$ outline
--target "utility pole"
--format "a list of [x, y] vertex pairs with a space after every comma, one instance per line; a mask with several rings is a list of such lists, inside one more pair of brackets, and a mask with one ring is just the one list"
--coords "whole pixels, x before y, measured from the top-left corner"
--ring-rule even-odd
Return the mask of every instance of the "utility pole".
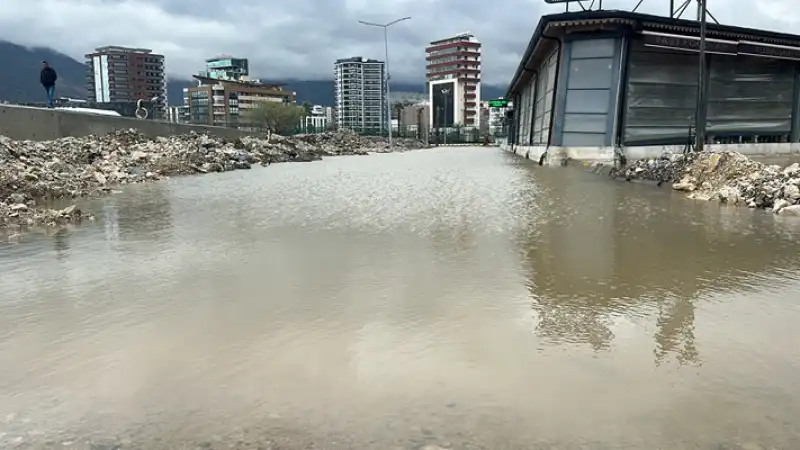
[[696, 131], [696, 140], [695, 145], [696, 151], [703, 152], [706, 138], [706, 115], [707, 111], [706, 104], [706, 73], [707, 69], [706, 58], [706, 19], [707, 13], [706, 0], [697, 0], [699, 9], [700, 31], [697, 96], [696, 119], [695, 129]]
[[364, 21], [357, 21], [361, 24], [376, 27], [383, 28], [384, 32], [385, 56], [385, 69], [386, 91], [386, 103], [388, 139], [388, 144], [391, 149], [392, 145], [392, 124], [390, 98], [390, 81], [389, 62], [388, 39], [388, 28], [393, 25], [403, 21], [411, 19], [411, 16], [400, 18], [385, 24], [381, 24]]
[[444, 124], [444, 145], [448, 144], [447, 143], [447, 134], [448, 130], [447, 117], [448, 95], [452, 89], [441, 89], [441, 91], [444, 96], [445, 101], [444, 103], [443, 126]]

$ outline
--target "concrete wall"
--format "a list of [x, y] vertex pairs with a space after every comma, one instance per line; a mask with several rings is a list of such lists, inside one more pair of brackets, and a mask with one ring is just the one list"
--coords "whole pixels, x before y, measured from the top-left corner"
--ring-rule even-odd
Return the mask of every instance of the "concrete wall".
[[[545, 163], [549, 165], [557, 165], [566, 159], [579, 161], [611, 163], [615, 158], [615, 148], [611, 146], [588, 147], [540, 146], [512, 146], [501, 142], [501, 148], [532, 160], [537, 161], [546, 152]], [[730, 151], [737, 152], [755, 159], [789, 157], [800, 156], [800, 143], [761, 143], [757, 144], [708, 144], [705, 148], [709, 151]], [[626, 146], [621, 149], [625, 154], [629, 161], [642, 159], [657, 158], [665, 154], [674, 153], [682, 153], [685, 147], [681, 145], [660, 145], [656, 146]]]
[[230, 139], [256, 134], [229, 128], [179, 124], [175, 123], [82, 113], [59, 109], [50, 109], [27, 107], [12, 105], [0, 105], [0, 134], [16, 140], [33, 140], [38, 141], [51, 140], [63, 137], [80, 137], [92, 134], [103, 135], [119, 130], [133, 128], [150, 137], [164, 136], [189, 133], [193, 131], [197, 133], [206, 133], [219, 137]]

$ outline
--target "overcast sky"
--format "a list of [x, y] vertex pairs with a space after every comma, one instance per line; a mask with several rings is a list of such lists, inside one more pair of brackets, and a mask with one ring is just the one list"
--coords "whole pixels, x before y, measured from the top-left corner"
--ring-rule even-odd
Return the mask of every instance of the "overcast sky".
[[[382, 30], [357, 24], [358, 20], [387, 22], [399, 17], [412, 16], [411, 20], [401, 23], [390, 29], [390, 67], [394, 79], [411, 82], [421, 79], [424, 73], [424, 47], [429, 41], [464, 31], [472, 31], [483, 43], [483, 80], [487, 83], [504, 85], [509, 81], [541, 15], [563, 11], [563, 7], [547, 5], [542, 0], [105, 0], [2, 0], [0, 11], [0, 39], [31, 46], [48, 46], [82, 61], [85, 53], [100, 45], [121, 45], [151, 48], [166, 55], [167, 70], [172, 77], [187, 78], [203, 67], [203, 59], [224, 53], [249, 58], [253, 74], [265, 79], [331, 79], [334, 59], [358, 55], [383, 59]], [[709, 9], [721, 23], [800, 33], [800, 13], [795, 4], [798, 0], [708, 0]], [[668, 15], [669, 0], [644, 0], [639, 11]], [[604, 0], [605, 9], [632, 9], [637, 0]]]

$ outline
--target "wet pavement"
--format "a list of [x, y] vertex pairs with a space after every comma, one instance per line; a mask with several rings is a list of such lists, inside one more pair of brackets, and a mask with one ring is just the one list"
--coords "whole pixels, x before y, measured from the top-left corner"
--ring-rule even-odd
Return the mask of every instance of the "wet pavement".
[[664, 188], [614, 181], [574, 168], [548, 168], [487, 148], [447, 148], [408, 153], [339, 158], [131, 186], [119, 194], [80, 205], [97, 216], [97, 222], [47, 235], [28, 235], [21, 244], [0, 246], [0, 448], [118, 449], [430, 449], [800, 449], [800, 349], [796, 325], [800, 317], [800, 221], [764, 212], [688, 200]]

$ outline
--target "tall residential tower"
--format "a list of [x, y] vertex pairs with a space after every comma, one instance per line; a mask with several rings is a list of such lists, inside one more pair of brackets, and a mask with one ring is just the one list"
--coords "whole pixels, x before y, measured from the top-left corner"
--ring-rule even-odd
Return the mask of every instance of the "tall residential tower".
[[427, 89], [432, 112], [429, 116], [430, 127], [450, 127], [457, 124], [467, 127], [478, 127], [480, 123], [479, 107], [481, 79], [481, 44], [471, 33], [467, 32], [431, 42], [426, 49]]
[[353, 57], [336, 60], [334, 67], [336, 124], [339, 129], [348, 129], [368, 133], [382, 133], [386, 131], [386, 121], [387, 107], [385, 62], [361, 57]]
[[166, 117], [167, 96], [164, 59], [163, 55], [153, 53], [150, 49], [115, 46], [97, 47], [94, 52], [85, 55], [87, 70], [87, 88], [89, 101], [100, 103], [131, 103], [141, 100], [154, 103], [156, 113], [161, 118]]

